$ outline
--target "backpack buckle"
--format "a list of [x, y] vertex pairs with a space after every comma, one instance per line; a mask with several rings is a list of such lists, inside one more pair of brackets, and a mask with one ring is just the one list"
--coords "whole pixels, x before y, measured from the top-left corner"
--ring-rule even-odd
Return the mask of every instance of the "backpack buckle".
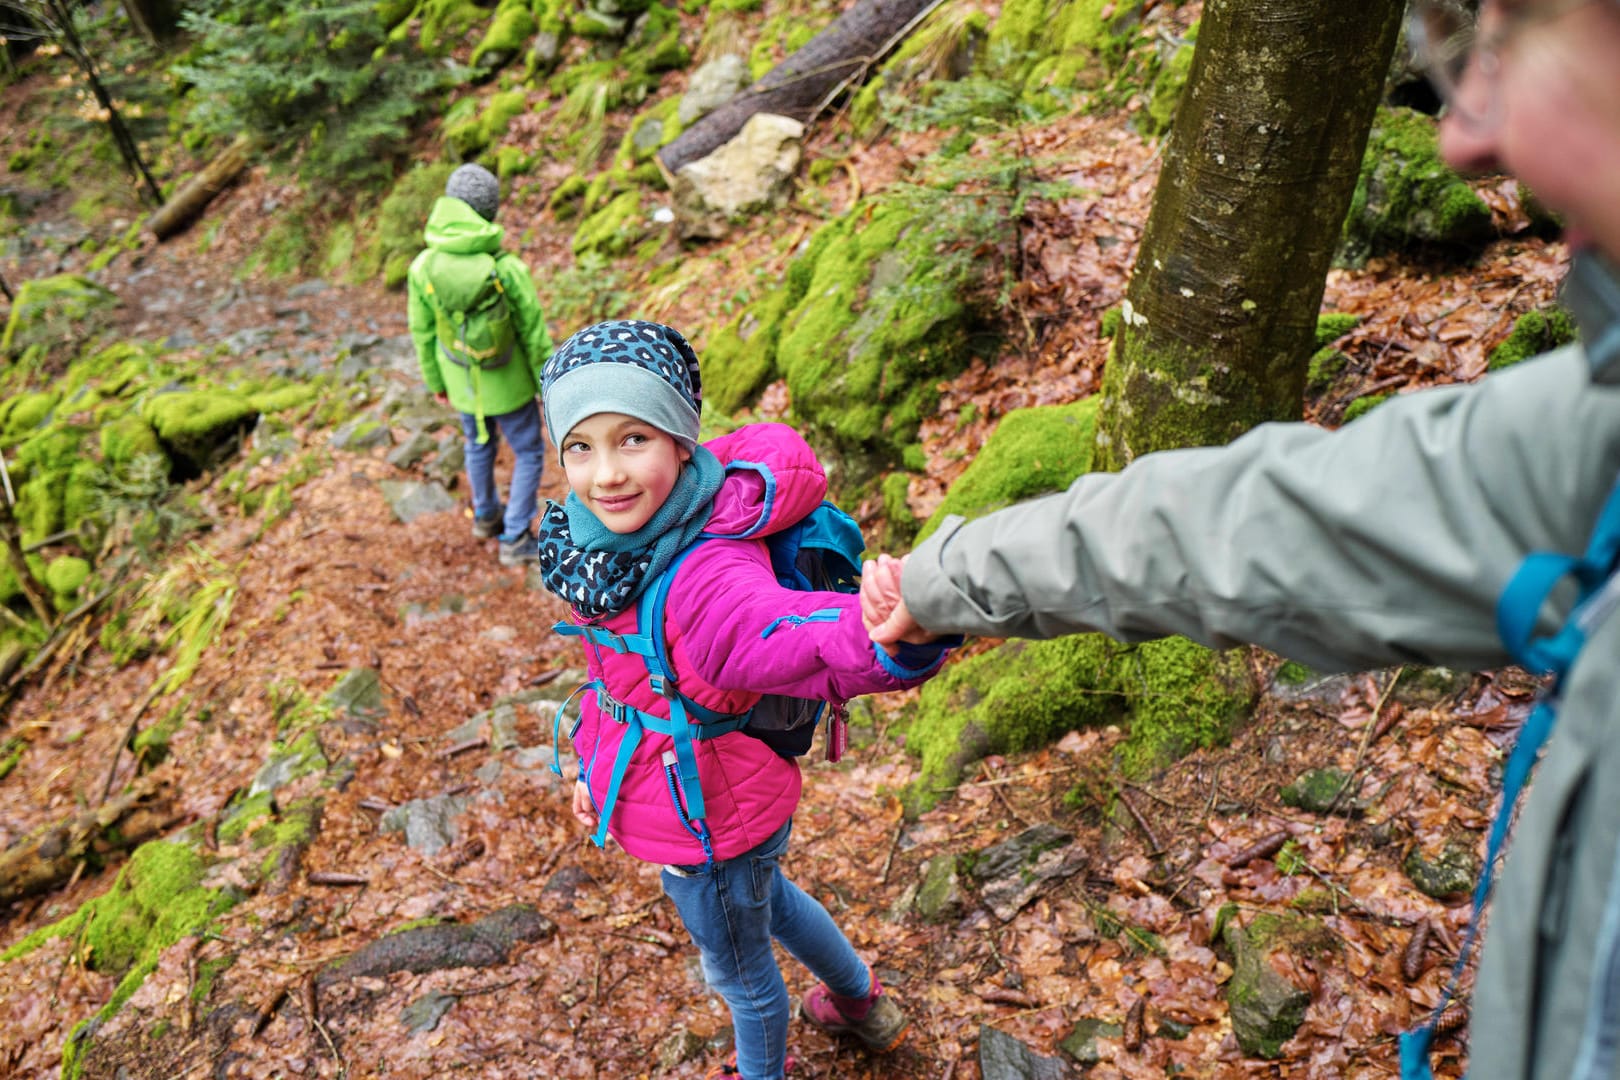
[[667, 699], [671, 699], [678, 696], [674, 683], [674, 679], [657, 673], [649, 673], [649, 686], [654, 692]]

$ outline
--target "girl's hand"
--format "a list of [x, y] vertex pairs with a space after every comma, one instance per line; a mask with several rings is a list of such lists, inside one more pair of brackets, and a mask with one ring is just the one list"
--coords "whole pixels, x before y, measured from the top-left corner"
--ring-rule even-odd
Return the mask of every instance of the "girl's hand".
[[882, 647], [892, 656], [897, 655], [899, 642], [922, 644], [934, 641], [940, 636], [925, 629], [912, 618], [901, 591], [901, 579], [905, 560], [879, 554], [877, 559], [863, 564], [862, 572], [861, 599], [863, 622], [872, 641]]
[[577, 781], [574, 789], [572, 803], [572, 811], [574, 816], [588, 831], [593, 832], [598, 828], [599, 818], [592, 801], [588, 785], [582, 781]]

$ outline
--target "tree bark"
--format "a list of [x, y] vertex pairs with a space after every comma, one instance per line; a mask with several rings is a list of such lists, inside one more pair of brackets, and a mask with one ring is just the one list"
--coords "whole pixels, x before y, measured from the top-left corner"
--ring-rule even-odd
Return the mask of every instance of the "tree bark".
[[752, 115], [762, 111], [789, 116], [808, 124], [846, 86], [861, 79], [938, 4], [941, 0], [860, 0], [802, 48], [747, 89], [694, 124], [659, 152], [658, 159], [672, 177], [683, 166], [708, 155], [735, 136]]
[[1164, 162], [1103, 384], [1093, 468], [1112, 471], [1155, 449], [1225, 443], [1262, 421], [1300, 417], [1306, 369], [1326, 275], [1351, 198], [1403, 10], [1400, 0], [1346, 6], [1319, 0], [1209, 0], [1205, 7], [1189, 78], [1165, 149]]
[[149, 219], [148, 227], [160, 241], [178, 232], [202, 211], [215, 196], [233, 181], [247, 165], [253, 156], [254, 142], [251, 137], [242, 135], [200, 172], [184, 183]]
[[173, 37], [178, 27], [178, 5], [170, 0], [122, 0], [122, 6], [130, 19], [145, 39], [153, 44], [161, 44]]
[[14, 845], [0, 854], [0, 906], [47, 891], [68, 880], [85, 857], [132, 848], [163, 833], [179, 818], [168, 785], [149, 776], [142, 779], [129, 791], [95, 809], [82, 812]]

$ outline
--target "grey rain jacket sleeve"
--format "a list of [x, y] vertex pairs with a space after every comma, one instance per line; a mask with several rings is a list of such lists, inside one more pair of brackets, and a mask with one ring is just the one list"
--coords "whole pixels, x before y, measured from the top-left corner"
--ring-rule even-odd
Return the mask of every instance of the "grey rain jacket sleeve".
[[[1359, 670], [1406, 662], [1472, 668], [1499, 666], [1509, 661], [1494, 631], [1496, 597], [1529, 550], [1580, 551], [1620, 468], [1620, 387], [1595, 383], [1580, 348], [1572, 345], [1469, 386], [1445, 387], [1398, 397], [1336, 432], [1298, 423], [1262, 425], [1229, 445], [1146, 455], [1119, 474], [1087, 474], [1066, 490], [965, 523], [954, 517], [908, 558], [902, 580], [904, 599], [917, 622], [935, 631], [1043, 638], [1098, 630], [1127, 641], [1178, 633], [1215, 647], [1252, 642], [1322, 670]], [[1554, 630], [1566, 612], [1555, 602], [1543, 613], [1544, 631]]]

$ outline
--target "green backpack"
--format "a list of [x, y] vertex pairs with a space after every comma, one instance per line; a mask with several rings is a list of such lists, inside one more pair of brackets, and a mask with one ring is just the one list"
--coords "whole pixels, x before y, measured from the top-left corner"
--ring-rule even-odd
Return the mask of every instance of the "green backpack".
[[437, 344], [441, 357], [460, 367], [487, 371], [504, 367], [512, 358], [516, 337], [507, 296], [496, 270], [496, 258], [484, 253], [467, 254], [433, 251], [425, 264], [426, 294], [435, 315]]

